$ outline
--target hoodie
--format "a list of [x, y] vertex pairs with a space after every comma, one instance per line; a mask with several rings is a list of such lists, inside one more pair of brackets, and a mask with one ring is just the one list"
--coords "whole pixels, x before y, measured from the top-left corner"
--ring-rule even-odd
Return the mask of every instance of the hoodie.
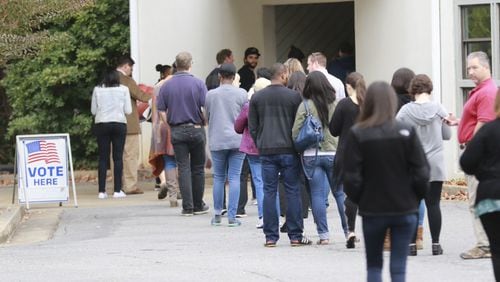
[[447, 117], [447, 112], [441, 104], [433, 101], [422, 103], [411, 102], [404, 105], [397, 114], [396, 119], [409, 124], [415, 128], [422, 145], [431, 169], [430, 177], [430, 181], [446, 181], [443, 145], [443, 140], [449, 140], [451, 137], [451, 131], [448, 125], [443, 122], [443, 118]]

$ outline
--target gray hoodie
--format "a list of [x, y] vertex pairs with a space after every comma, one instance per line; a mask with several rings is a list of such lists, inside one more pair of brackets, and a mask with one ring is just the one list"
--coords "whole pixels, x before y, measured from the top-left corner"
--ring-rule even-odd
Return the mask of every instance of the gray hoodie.
[[407, 123], [413, 126], [416, 130], [431, 168], [430, 181], [442, 181], [446, 180], [445, 171], [445, 167], [443, 147], [443, 140], [449, 140], [451, 137], [451, 131], [448, 125], [443, 122], [443, 118], [449, 116], [442, 105], [433, 101], [429, 102], [421, 103], [411, 102], [404, 105], [397, 114], [396, 119]]

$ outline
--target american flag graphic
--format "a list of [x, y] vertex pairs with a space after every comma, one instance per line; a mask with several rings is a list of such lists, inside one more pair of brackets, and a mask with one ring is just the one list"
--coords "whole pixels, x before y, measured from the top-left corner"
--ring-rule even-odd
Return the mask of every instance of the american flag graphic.
[[27, 149], [28, 153], [28, 163], [31, 163], [41, 161], [45, 161], [46, 164], [53, 163], [60, 163], [60, 161], [55, 143], [47, 142], [44, 140], [39, 140], [41, 141], [36, 141], [26, 144]]

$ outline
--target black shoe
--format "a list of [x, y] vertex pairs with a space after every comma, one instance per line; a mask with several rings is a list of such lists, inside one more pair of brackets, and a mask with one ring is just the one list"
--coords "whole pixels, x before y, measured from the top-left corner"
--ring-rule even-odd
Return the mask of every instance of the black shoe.
[[204, 204], [203, 205], [201, 208], [195, 208], [193, 213], [195, 214], [193, 215], [199, 215], [208, 213], [209, 207], [208, 205]]
[[416, 244], [412, 243], [413, 244], [409, 244], [409, 254], [407, 255], [412, 256], [417, 256], [417, 248]]
[[441, 255], [443, 254], [443, 250], [440, 244], [438, 243], [433, 243], [432, 246], [432, 255]]
[[347, 249], [351, 249], [355, 248], [356, 237], [354, 232], [350, 232], [348, 236], [348, 238], [346, 242], [346, 247]]
[[161, 189], [158, 194], [158, 199], [161, 200], [166, 198], [168, 191], [168, 189], [166, 185], [164, 186], [162, 186]]
[[194, 212], [193, 214], [193, 210], [187, 210], [183, 209], [181, 213], [182, 216], [193, 216]]
[[288, 233], [288, 230], [286, 222], [280, 227], [280, 232], [283, 233]]

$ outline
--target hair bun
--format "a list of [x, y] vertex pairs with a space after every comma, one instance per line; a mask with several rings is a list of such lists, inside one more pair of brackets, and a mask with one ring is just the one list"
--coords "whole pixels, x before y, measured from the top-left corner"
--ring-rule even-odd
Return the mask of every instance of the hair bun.
[[162, 72], [163, 66], [162, 64], [157, 64], [155, 67], [156, 71], [161, 72]]

